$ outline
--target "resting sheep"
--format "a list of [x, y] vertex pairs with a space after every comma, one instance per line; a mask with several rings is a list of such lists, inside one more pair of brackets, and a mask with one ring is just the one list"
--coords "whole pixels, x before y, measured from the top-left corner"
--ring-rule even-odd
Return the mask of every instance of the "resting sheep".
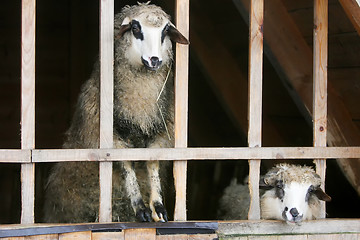
[[[284, 220], [290, 223], [299, 223], [303, 220], [320, 219], [320, 200], [329, 201], [332, 199], [320, 188], [321, 183], [321, 179], [310, 166], [306, 166], [283, 164], [278, 164], [267, 173], [261, 180], [259, 186], [265, 191], [260, 200], [261, 210], [261, 219], [271, 219]], [[237, 184], [234, 182], [226, 188], [220, 202], [220, 214], [223, 219], [246, 219], [249, 206], [249, 190], [247, 185]]]
[[[148, 3], [140, 3], [137, 5], [124, 7], [121, 12], [115, 15], [114, 26], [114, 125], [113, 137], [114, 141], [114, 148], [160, 148], [173, 147], [174, 100], [172, 64], [173, 58], [172, 41], [188, 45], [188, 40], [178, 31], [170, 21], [170, 17], [159, 7]], [[45, 222], [92, 222], [98, 220], [99, 196], [99, 187], [98, 162], [67, 162], [56, 164], [52, 170], [47, 185], [45, 208]], [[163, 203], [161, 181], [164, 162], [154, 161], [145, 162], [114, 162], [113, 169], [113, 194], [112, 198], [113, 214], [113, 221], [152, 221], [168, 221], [168, 216]], [[82, 87], [70, 128], [67, 132], [63, 148], [99, 148], [99, 98], [100, 76], [99, 61], [97, 61], [90, 77]]]

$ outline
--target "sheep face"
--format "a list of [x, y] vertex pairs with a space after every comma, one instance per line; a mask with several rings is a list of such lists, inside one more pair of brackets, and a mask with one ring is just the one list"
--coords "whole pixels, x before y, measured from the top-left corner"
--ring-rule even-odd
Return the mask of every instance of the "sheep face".
[[139, 11], [139, 13], [132, 16], [125, 17], [121, 25], [117, 38], [120, 38], [124, 35], [129, 46], [125, 51], [125, 56], [126, 58], [132, 66], [142, 67], [143, 66], [149, 70], [156, 70], [160, 68], [163, 62], [168, 63], [172, 57], [172, 45], [171, 40], [183, 44], [188, 44], [188, 40], [179, 32], [169, 20], [164, 12], [159, 15], [159, 8], [154, 11]]
[[261, 210], [262, 218], [267, 219], [273, 219], [284, 220], [290, 223], [299, 223], [303, 220], [308, 220], [315, 219], [320, 217], [319, 206], [320, 200], [329, 201], [332, 199], [320, 189], [320, 178], [310, 167], [305, 167], [286, 165], [276, 167], [266, 175], [260, 184], [261, 187], [267, 190], [261, 198]]

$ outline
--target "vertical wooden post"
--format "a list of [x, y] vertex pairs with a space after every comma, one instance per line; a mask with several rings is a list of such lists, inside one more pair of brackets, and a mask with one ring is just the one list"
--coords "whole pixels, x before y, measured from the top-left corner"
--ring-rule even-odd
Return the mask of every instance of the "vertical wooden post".
[[[187, 135], [188, 127], [187, 123], [188, 103], [188, 45], [184, 45], [176, 44], [176, 56], [175, 79], [175, 147], [180, 148], [187, 148]], [[175, 221], [186, 221], [186, 191], [187, 169], [187, 161], [174, 161], [174, 181], [176, 192], [176, 196], [174, 216]], [[176, 24], [177, 28], [187, 39], [189, 35], [189, 0], [176, 0]]]
[[[250, 13], [250, 25], [249, 48], [249, 98], [248, 119], [249, 123], [248, 136], [248, 143], [249, 147], [261, 147], [262, 125], [262, 83], [263, 61], [263, 24], [264, 0], [251, 0]], [[260, 164], [262, 160], [249, 160], [249, 187], [251, 199], [248, 217], [249, 220], [260, 219], [259, 188]]]
[[[100, 80], [100, 148], [113, 148], [113, 64], [114, 42], [114, 0], [101, 0], [100, 3]], [[100, 162], [99, 166], [100, 186], [100, 197], [99, 218], [99, 222], [112, 222], [112, 162]]]
[[[35, 36], [36, 0], [22, 0], [22, 17], [21, 62], [21, 149], [33, 149], [35, 146]], [[21, 219], [21, 224], [34, 223], [34, 210], [35, 176], [35, 165], [32, 163], [21, 164], [21, 198], [22, 202]]]
[[[313, 133], [313, 143], [314, 147], [326, 147], [327, 121], [327, 78], [328, 46], [328, 0], [314, 0], [314, 34], [313, 73]], [[315, 160], [316, 168], [317, 173], [320, 175], [322, 182], [322, 188], [324, 189], [325, 185], [326, 159], [322, 159], [320, 160]], [[321, 208], [322, 218], [325, 218], [325, 202], [322, 202]]]

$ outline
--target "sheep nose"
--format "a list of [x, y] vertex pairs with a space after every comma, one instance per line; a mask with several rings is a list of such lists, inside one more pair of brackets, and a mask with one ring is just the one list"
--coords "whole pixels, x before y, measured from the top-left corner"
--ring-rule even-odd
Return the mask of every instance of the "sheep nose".
[[153, 57], [150, 58], [151, 64], [153, 68], [156, 68], [160, 66], [162, 62], [163, 61], [160, 61], [158, 57], [153, 56]]
[[294, 218], [298, 216], [299, 214], [298, 210], [296, 208], [292, 208], [290, 211], [290, 213]]

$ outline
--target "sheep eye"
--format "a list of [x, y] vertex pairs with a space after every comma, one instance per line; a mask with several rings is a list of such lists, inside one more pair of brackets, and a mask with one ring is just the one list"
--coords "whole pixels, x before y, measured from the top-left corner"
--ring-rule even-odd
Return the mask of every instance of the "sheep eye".
[[284, 185], [282, 181], [278, 181], [276, 184], [276, 188], [275, 192], [277, 197], [281, 200], [283, 199], [285, 194], [284, 189]]
[[138, 39], [143, 40], [144, 38], [143, 33], [142, 35], [141, 27], [139, 22], [135, 20], [132, 20], [131, 25], [131, 29], [135, 38]]
[[169, 29], [169, 24], [167, 24], [162, 31], [161, 36], [161, 41], [163, 44], [165, 37], [166, 36], [167, 36]]

